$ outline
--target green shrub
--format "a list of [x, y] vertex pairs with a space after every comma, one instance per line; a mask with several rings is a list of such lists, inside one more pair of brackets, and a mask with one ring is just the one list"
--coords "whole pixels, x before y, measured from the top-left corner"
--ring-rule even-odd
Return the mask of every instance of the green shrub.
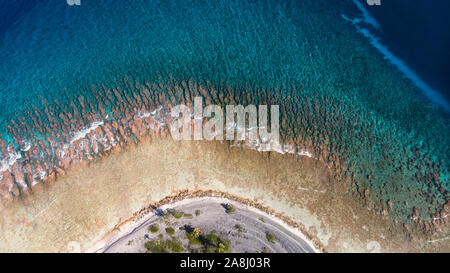
[[168, 241], [167, 242], [169, 250], [170, 248], [173, 252], [177, 253], [181, 253], [180, 252], [184, 251], [184, 249], [180, 241], [176, 238], [172, 238], [172, 240]]
[[169, 250], [166, 243], [160, 240], [156, 240], [158, 241], [149, 241], [145, 243], [145, 246], [148, 252], [155, 253], [169, 253]]
[[159, 226], [156, 222], [155, 224], [150, 225], [149, 230], [150, 232], [155, 233], [159, 231]]
[[236, 228], [234, 229], [237, 229], [239, 233], [243, 232], [243, 228], [238, 224], [237, 223], [234, 227]]
[[172, 235], [176, 232], [175, 231], [172, 227], [167, 227], [165, 230], [167, 234]]
[[234, 206], [231, 205], [231, 204], [227, 204], [225, 205], [226, 213], [231, 213], [235, 212], [235, 210]]
[[185, 213], [180, 211], [174, 210], [173, 209], [172, 215], [177, 219], [181, 218], [184, 214]]
[[189, 241], [190, 245], [202, 245], [202, 243], [199, 239], [199, 238], [194, 237], [191, 233], [187, 233], [186, 236]]
[[176, 238], [172, 238], [172, 239], [164, 241], [160, 240], [153, 241], [149, 241], [145, 243], [145, 246], [148, 252], [155, 253], [167, 253], [174, 252], [178, 253], [184, 251], [184, 249], [180, 241]]
[[266, 237], [269, 242], [274, 243], [275, 237], [275, 235], [271, 233], [266, 233]]
[[198, 245], [202, 247], [194, 249], [192, 251], [197, 251], [205, 253], [228, 253], [230, 248], [230, 241], [227, 240], [216, 235], [215, 233], [211, 232], [208, 234], [203, 234], [200, 229], [195, 228], [188, 232], [187, 231], [186, 237], [188, 238], [190, 245]]

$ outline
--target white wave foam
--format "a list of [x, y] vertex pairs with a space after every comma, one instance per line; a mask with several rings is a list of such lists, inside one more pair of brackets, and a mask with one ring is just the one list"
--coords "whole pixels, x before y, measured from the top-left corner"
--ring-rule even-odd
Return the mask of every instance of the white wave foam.
[[102, 121], [95, 121], [91, 123], [89, 127], [81, 129], [75, 133], [70, 141], [71, 144], [76, 141], [80, 139], [85, 138], [88, 133], [94, 130], [100, 126], [104, 124], [104, 122]]
[[306, 156], [312, 158], [313, 158], [313, 153], [312, 155], [309, 151], [305, 150], [300, 150], [297, 154], [301, 156]]
[[149, 112], [140, 112], [138, 113], [137, 114], [138, 118], [142, 118], [140, 119], [148, 117], [152, 114]]
[[39, 176], [42, 181], [45, 177], [46, 177], [47, 173], [46, 171], [42, 170], [39, 172]]
[[0, 168], [0, 172], [8, 171], [10, 170], [10, 166], [14, 165], [18, 159], [22, 158], [22, 157], [21, 153], [16, 151], [11, 151], [8, 147], [8, 156], [5, 158], [0, 159], [1, 166]]
[[66, 154], [64, 150], [62, 148], [59, 152], [59, 156], [62, 158], [64, 158], [65, 154]]
[[27, 152], [29, 149], [30, 151], [31, 146], [31, 142], [26, 140], [22, 140], [24, 141], [22, 142], [24, 146], [24, 148], [20, 151]]

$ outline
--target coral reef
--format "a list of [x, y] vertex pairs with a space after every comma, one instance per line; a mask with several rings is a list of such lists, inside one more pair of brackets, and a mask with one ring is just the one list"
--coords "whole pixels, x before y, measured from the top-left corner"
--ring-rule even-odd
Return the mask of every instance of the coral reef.
[[[55, 4], [51, 1], [33, 9], [30, 17], [17, 26], [26, 29], [20, 35], [4, 37], [0, 86], [8, 96], [1, 102], [3, 132], [1, 142], [0, 194], [3, 202], [29, 194], [37, 183], [50, 183], [76, 164], [84, 164], [153, 138], [169, 137], [170, 109], [177, 104], [185, 104], [191, 107], [195, 96], [202, 96], [205, 104], [280, 105], [281, 148], [277, 152], [311, 156], [327, 165], [334, 174], [335, 183], [344, 184], [353, 195], [374, 212], [389, 219], [391, 226], [401, 226], [408, 235], [418, 231], [428, 234], [438, 233], [443, 225], [448, 225], [450, 209], [449, 156], [448, 152], [450, 127], [447, 114], [431, 106], [418, 91], [389, 64], [341, 17], [342, 13], [358, 13], [351, 4], [334, 1], [218, 1], [200, 4], [184, 0], [182, 5], [160, 1], [151, 4], [136, 0], [125, 8], [117, 3], [108, 3], [108, 16], [104, 6], [87, 3], [71, 14], [65, 23], [49, 12]], [[50, 34], [43, 30], [43, 22], [34, 19], [40, 16], [51, 17], [46, 24], [59, 26]], [[29, 51], [16, 44], [32, 40]], [[234, 142], [227, 145], [257, 148], [246, 143]], [[129, 21], [127, 25], [114, 22], [123, 20], [123, 11]], [[70, 22], [84, 22], [73, 27]], [[68, 8], [56, 7], [54, 12]], [[109, 17], [103, 20], [91, 19]]]

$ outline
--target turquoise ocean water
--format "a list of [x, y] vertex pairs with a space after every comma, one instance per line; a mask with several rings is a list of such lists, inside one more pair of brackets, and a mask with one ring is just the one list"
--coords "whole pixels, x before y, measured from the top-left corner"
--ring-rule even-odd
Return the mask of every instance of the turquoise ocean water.
[[[151, 1], [95, 1], [81, 0], [81, 6], [71, 6], [62, 0], [2, 2], [1, 14], [4, 19], [0, 27], [0, 133], [6, 144], [12, 144], [2, 155], [2, 171], [8, 171], [8, 166], [17, 164], [20, 171], [27, 172], [23, 166], [28, 161], [49, 164], [47, 172], [60, 163], [54, 160], [56, 149], [45, 137], [60, 141], [54, 132], [74, 132], [89, 125], [93, 120], [83, 120], [76, 111], [97, 112], [100, 101], [108, 110], [115, 102], [134, 101], [137, 93], [143, 95], [138, 86], [147, 83], [159, 85], [158, 90], [150, 92], [170, 94], [171, 84], [191, 81], [223, 91], [223, 97], [232, 97], [236, 102], [268, 102], [284, 104], [283, 138], [306, 143], [318, 154], [326, 154], [324, 160], [331, 161], [339, 156], [346, 163], [339, 171], [350, 183], [348, 187], [358, 193], [370, 188], [372, 201], [382, 209], [390, 200], [399, 204], [392, 213], [408, 222], [414, 206], [419, 208], [421, 218], [428, 221], [448, 200], [449, 137], [450, 130], [448, 113], [437, 104], [430, 102], [418, 87], [384, 57], [358, 27], [372, 32], [373, 26], [366, 22], [355, 23], [354, 18], [365, 18], [352, 1], [278, 1], [274, 0], [248, 1], [217, 0]], [[50, 152], [27, 159], [23, 140], [30, 144], [40, 139]], [[123, 96], [106, 99], [102, 91], [119, 87]], [[58, 123], [61, 112], [76, 117], [70, 126]], [[82, 110], [81, 96], [93, 106]], [[410, 199], [411, 206], [400, 205]], [[41, 128], [51, 123], [51, 130]], [[32, 166], [34, 178], [38, 176]]]

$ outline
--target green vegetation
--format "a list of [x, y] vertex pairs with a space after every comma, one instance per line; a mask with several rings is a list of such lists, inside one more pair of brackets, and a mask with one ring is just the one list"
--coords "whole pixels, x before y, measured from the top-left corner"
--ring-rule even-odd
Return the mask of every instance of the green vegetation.
[[197, 209], [195, 212], [195, 215], [198, 216], [201, 214], [201, 211]]
[[184, 217], [189, 218], [193, 218], [193, 216], [194, 215], [185, 213], [184, 216]]
[[197, 238], [193, 237], [191, 234], [187, 233], [186, 236], [189, 241], [189, 244], [192, 245], [202, 245], [201, 241]]
[[145, 243], [145, 246], [147, 250], [147, 252], [156, 253], [168, 253], [169, 251], [167, 247], [167, 244], [163, 243], [161, 243], [161, 240], [156, 240], [158, 241], [149, 241]]
[[270, 249], [266, 247], [264, 247], [262, 252], [265, 253], [270, 253]]
[[202, 243], [199, 238], [201, 235], [201, 230], [197, 228], [194, 228], [191, 232], [187, 232], [187, 234], [186, 235], [188, 239], [190, 244], [193, 245], [202, 245]]
[[275, 241], [275, 235], [271, 233], [266, 233], [266, 237], [269, 242], [274, 243]]
[[200, 229], [196, 228], [194, 228], [194, 229], [191, 234], [192, 234], [194, 238], [199, 238], [201, 234], [202, 233]]
[[199, 249], [194, 249], [200, 251], [204, 253], [228, 253], [230, 246], [230, 241], [225, 239], [218, 236], [212, 232], [208, 234], [204, 234], [199, 228], [195, 228], [188, 232], [187, 231], [186, 237], [188, 238], [190, 245], [201, 246]]
[[174, 210], [170, 213], [177, 219], [181, 218], [184, 214], [185, 213], [180, 211]]
[[172, 235], [176, 232], [175, 231], [172, 227], [167, 227], [165, 230], [167, 234]]
[[231, 205], [231, 204], [227, 204], [225, 205], [226, 213], [231, 213], [235, 212], [235, 210], [234, 206]]
[[157, 233], [159, 230], [159, 225], [156, 223], [152, 224], [149, 228], [149, 231], [153, 233]]
[[236, 228], [239, 233], [243, 232], [243, 228], [238, 224], [237, 224], [234, 226], [235, 230]]
[[176, 238], [172, 238], [172, 239], [164, 241], [161, 240], [151, 241], [146, 242], [145, 245], [147, 252], [156, 253], [168, 253], [173, 252], [178, 253], [184, 251], [184, 249], [180, 241]]
[[166, 242], [168, 243], [168, 247], [174, 252], [179, 253], [183, 251], [185, 251], [184, 250], [183, 246], [182, 246], [180, 241], [176, 238], [172, 238], [172, 240]]

